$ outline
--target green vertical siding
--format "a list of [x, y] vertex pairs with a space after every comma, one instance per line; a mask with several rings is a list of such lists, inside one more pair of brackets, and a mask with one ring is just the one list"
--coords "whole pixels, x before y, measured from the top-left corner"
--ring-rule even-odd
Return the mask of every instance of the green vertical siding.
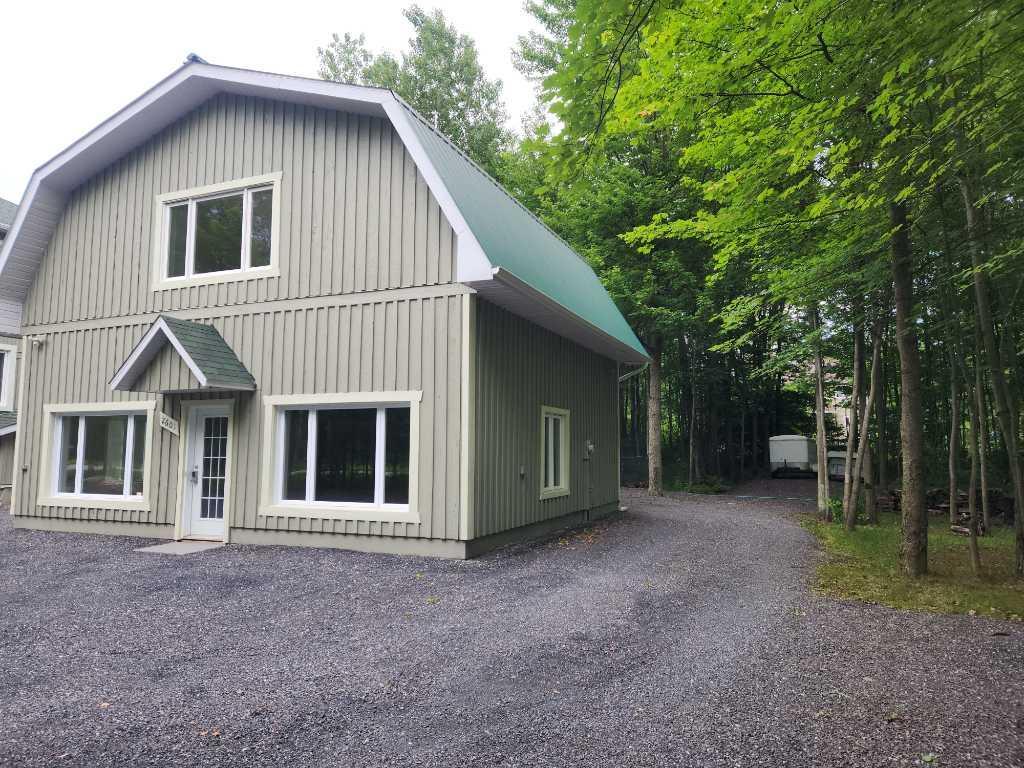
[[[616, 363], [485, 301], [477, 299], [476, 334], [476, 446], [474, 492], [474, 510], [477, 536], [484, 536], [615, 502], [618, 498], [617, 367]], [[570, 410], [570, 495], [540, 501], [540, 411], [542, 404]], [[592, 440], [596, 449], [589, 462], [584, 462], [585, 441]], [[590, 486], [589, 504], [587, 493], [588, 478]]]
[[[203, 396], [235, 398], [235, 433], [230, 520], [232, 529], [337, 533], [453, 539], [458, 537], [461, 370], [461, 293], [456, 289], [443, 296], [401, 299], [380, 294], [321, 306], [274, 309], [272, 303], [196, 320], [214, 325], [257, 381], [257, 392]], [[263, 445], [264, 395], [389, 391], [422, 390], [420, 441], [419, 524], [384, 522], [265, 517], [258, 514], [260, 479], [269, 470], [268, 447]], [[172, 525], [175, 521], [179, 475], [179, 438], [155, 428], [150, 512], [37, 505], [43, 435], [43, 406], [48, 403], [78, 403], [157, 399], [159, 409], [181, 422], [181, 401], [198, 395], [160, 395], [147, 392], [110, 392], [109, 377], [150, 327], [148, 321], [45, 333], [42, 345], [29, 354], [26, 408], [22, 409], [24, 436], [23, 454], [30, 470], [22, 476], [16, 515]], [[167, 346], [156, 357], [143, 380], [148, 389], [167, 389], [189, 384], [190, 372]]]
[[[233, 95], [219, 95], [179, 120], [74, 191], [60, 220], [25, 303], [23, 322], [27, 325], [108, 318], [203, 307], [236, 306], [250, 302], [311, 297], [450, 283], [455, 269], [453, 233], [408, 152], [386, 120]], [[279, 232], [279, 277], [152, 291], [155, 198], [160, 194], [274, 172], [282, 172]]]

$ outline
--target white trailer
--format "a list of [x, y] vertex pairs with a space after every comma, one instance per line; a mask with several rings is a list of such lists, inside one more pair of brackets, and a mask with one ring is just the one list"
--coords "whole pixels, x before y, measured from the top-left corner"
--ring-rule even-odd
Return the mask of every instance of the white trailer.
[[815, 472], [817, 467], [816, 456], [816, 441], [812, 438], [799, 435], [781, 435], [770, 437], [769, 442], [770, 466], [773, 474], [787, 471], [802, 472]]

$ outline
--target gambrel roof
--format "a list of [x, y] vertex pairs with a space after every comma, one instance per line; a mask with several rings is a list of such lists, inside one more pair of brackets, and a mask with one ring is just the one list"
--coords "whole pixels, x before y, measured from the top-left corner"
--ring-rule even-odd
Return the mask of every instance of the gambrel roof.
[[195, 59], [189, 62], [34, 172], [9, 235], [0, 253], [0, 300], [23, 302], [70, 192], [90, 177], [219, 92], [232, 93], [387, 118], [406, 147], [457, 237], [457, 280], [477, 290], [483, 297], [559, 334], [617, 360], [634, 363], [647, 360], [646, 351], [588, 264], [515, 199], [390, 90], [216, 66]]

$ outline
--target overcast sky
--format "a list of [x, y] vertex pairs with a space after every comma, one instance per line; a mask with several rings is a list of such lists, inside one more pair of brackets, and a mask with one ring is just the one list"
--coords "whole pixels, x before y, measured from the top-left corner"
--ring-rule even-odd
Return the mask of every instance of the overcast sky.
[[[190, 51], [213, 63], [305, 76], [316, 76], [316, 47], [328, 43], [332, 32], [365, 33], [370, 50], [404, 50], [412, 28], [400, 14], [413, 0], [249, 0], [242, 2], [179, 0], [171, 5], [148, 2], [53, 2], [30, 0], [8, 3], [3, 14], [3, 33], [0, 37], [0, 98], [0, 197], [17, 202], [21, 198], [32, 171], [178, 67]], [[460, 31], [476, 40], [487, 76], [501, 78], [512, 127], [519, 130], [521, 117], [533, 103], [533, 87], [512, 68], [510, 51], [519, 36], [531, 28], [531, 21], [522, 10], [522, 0], [419, 0], [424, 9], [439, 7]]]

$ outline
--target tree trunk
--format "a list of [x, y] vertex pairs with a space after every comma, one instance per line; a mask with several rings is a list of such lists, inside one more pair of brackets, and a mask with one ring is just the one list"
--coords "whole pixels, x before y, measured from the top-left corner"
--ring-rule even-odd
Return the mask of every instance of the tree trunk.
[[1015, 537], [1015, 573], [1018, 578], [1024, 578], [1024, 477], [1018, 452], [1017, 431], [1018, 418], [1015, 403], [1006, 380], [1001, 350], [997, 342], [990, 303], [987, 277], [982, 268], [984, 259], [981, 251], [979, 225], [979, 212], [975, 204], [975, 194], [967, 177], [960, 175], [958, 180], [964, 204], [973, 272], [973, 281], [978, 322], [980, 326], [983, 345], [988, 364], [997, 417], [1008, 459], [1008, 466], [1014, 491], [1015, 511], [1014, 519]]
[[[960, 394], [958, 382], [959, 376], [956, 370], [955, 361], [951, 359], [950, 372], [950, 426], [948, 450], [949, 521], [951, 525], [956, 523], [958, 519], [958, 476], [960, 423]], [[951, 351], [951, 358], [956, 355], [955, 351]]]
[[[858, 444], [855, 471], [855, 477], [864, 479], [865, 493], [865, 509], [869, 522], [877, 523], [877, 511], [875, 507], [875, 495], [873, 483], [873, 470], [871, 464], [869, 429], [874, 402], [878, 395], [880, 387], [881, 349], [881, 320], [876, 320], [872, 328], [872, 360], [868, 395], [862, 411], [860, 439]], [[859, 483], [855, 482], [852, 487], [849, 503], [853, 511], [853, 520], [847, 523], [847, 530], [854, 530]]]
[[652, 496], [663, 496], [663, 475], [661, 433], [661, 364], [662, 342], [661, 337], [656, 337], [650, 346], [651, 362], [649, 368], [649, 384], [647, 396], [647, 443], [649, 474], [648, 494]]
[[[979, 577], [981, 573], [981, 564], [980, 553], [977, 537], [978, 527], [977, 482], [979, 466], [979, 416], [977, 399], [971, 391], [971, 386], [961, 359], [961, 367], [963, 371], [968, 396], [970, 417], [968, 437], [969, 441], [970, 468], [969, 485], [969, 521], [970, 535], [969, 546], [972, 570], [975, 577]], [[979, 362], [976, 358], [975, 363], [976, 370]], [[975, 387], [977, 387], [977, 378], [975, 378]]]
[[980, 362], [981, 352], [980, 330], [975, 322], [975, 380], [974, 393], [975, 407], [979, 410], [978, 452], [982, 508], [982, 518], [986, 535], [991, 528], [990, 505], [987, 473], [988, 423], [986, 415], [983, 374]]
[[688, 484], [694, 484], [697, 465], [696, 451], [697, 445], [696, 437], [697, 431], [697, 401], [696, 366], [692, 355], [691, 354], [690, 377], [690, 428], [688, 444]]
[[[864, 350], [862, 321], [858, 318], [853, 325], [853, 364], [851, 402], [845, 457], [843, 487], [843, 515], [844, 525], [847, 531], [852, 531], [856, 523], [856, 508], [851, 506], [852, 487], [858, 482], [854, 470], [854, 453], [859, 429], [862, 394], [862, 375]], [[854, 311], [860, 313], [864, 307], [855, 305]]]
[[[827, 461], [827, 437], [825, 427], [825, 396], [824, 391], [825, 383], [824, 364], [821, 349], [821, 339], [816, 337], [814, 346], [815, 390], [816, 402], [817, 466], [817, 510], [820, 517], [826, 520], [831, 519], [829, 483]], [[817, 333], [819, 326], [818, 308], [815, 306], [810, 309], [810, 317], [813, 331]]]
[[891, 203], [889, 209], [893, 231], [890, 237], [891, 259], [896, 315], [896, 339], [900, 362], [901, 403], [900, 430], [902, 482], [901, 503], [903, 529], [902, 564], [905, 574], [913, 578], [927, 573], [927, 524], [923, 464], [923, 427], [922, 423], [920, 359], [914, 317], [912, 252], [907, 211], [904, 203]]
[[[889, 486], [888, 461], [888, 435], [887, 360], [885, 353], [885, 337], [883, 332], [882, 342], [883, 348], [882, 367], [880, 371], [880, 389], [879, 396], [876, 402], [876, 419], [878, 430], [877, 434], [878, 456], [878, 486], [884, 492], [888, 492]], [[888, 319], [886, 319], [886, 327], [888, 324]]]

